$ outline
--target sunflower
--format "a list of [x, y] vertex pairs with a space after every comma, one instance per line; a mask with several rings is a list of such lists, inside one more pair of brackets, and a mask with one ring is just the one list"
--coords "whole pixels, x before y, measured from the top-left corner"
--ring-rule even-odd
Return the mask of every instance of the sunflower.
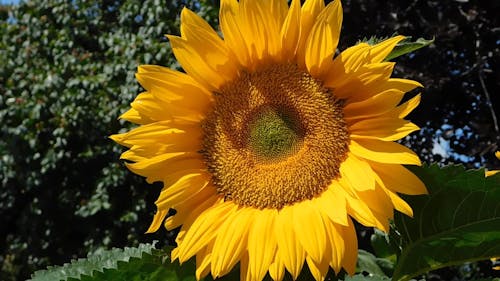
[[[140, 125], [128, 132], [111, 136], [114, 141], [129, 148], [121, 157], [131, 171], [145, 177], [149, 183], [160, 181], [164, 186], [156, 203], [157, 211], [148, 232], [156, 232], [163, 223], [168, 230], [180, 227], [171, 259], [184, 262], [196, 255], [196, 276], [199, 280], [210, 273], [214, 278], [225, 275], [239, 262], [241, 280], [261, 280], [268, 274], [275, 280], [281, 280], [287, 271], [295, 280], [306, 263], [315, 280], [323, 280], [330, 268], [337, 273], [343, 269], [350, 274], [354, 274], [357, 257], [357, 242], [353, 219], [364, 225], [387, 231], [395, 209], [412, 217], [412, 209], [397, 194], [425, 194], [426, 189], [422, 182], [402, 165], [421, 165], [418, 156], [403, 145], [394, 142], [419, 129], [415, 124], [403, 119], [419, 104], [420, 94], [401, 104], [404, 93], [422, 86], [417, 81], [390, 77], [395, 63], [383, 61], [404, 36], [397, 36], [373, 45], [360, 43], [335, 56], [342, 22], [342, 8], [339, 0], [326, 4], [321, 0], [292, 1], [289, 7], [286, 0], [221, 0], [219, 23], [223, 39], [199, 16], [185, 8], [181, 14], [181, 36], [168, 36], [174, 54], [185, 73], [158, 66], [146, 65], [139, 67], [136, 78], [146, 91], [137, 96], [130, 108], [121, 118]], [[175, 215], [168, 215], [170, 209], [175, 209]]]

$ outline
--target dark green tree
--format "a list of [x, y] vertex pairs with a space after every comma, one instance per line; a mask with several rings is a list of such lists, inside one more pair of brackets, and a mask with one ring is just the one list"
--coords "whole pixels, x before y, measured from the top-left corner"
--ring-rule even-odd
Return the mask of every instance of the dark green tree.
[[135, 245], [139, 242], [162, 238], [165, 242], [165, 233], [158, 235], [143, 235], [150, 222], [159, 185], [149, 186], [140, 178], [129, 173], [118, 160], [121, 148], [108, 139], [108, 135], [118, 132], [125, 125], [118, 121], [118, 117], [141, 90], [134, 77], [137, 66], [141, 64], [173, 65], [174, 60], [164, 34], [178, 34], [178, 16], [182, 7], [187, 6], [204, 14], [213, 22], [206, 4], [194, 1], [126, 0], [85, 1], [81, 0], [43, 0], [23, 2], [16, 6], [2, 6], [0, 10], [0, 191], [0, 248], [1, 280], [25, 279], [36, 269], [52, 264], [59, 264], [103, 247]]

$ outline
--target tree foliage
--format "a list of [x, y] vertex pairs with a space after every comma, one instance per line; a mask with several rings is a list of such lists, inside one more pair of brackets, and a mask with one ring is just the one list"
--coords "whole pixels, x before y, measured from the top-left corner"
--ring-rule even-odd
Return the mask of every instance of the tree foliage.
[[174, 60], [164, 34], [178, 32], [178, 16], [183, 5], [208, 15], [211, 10], [194, 1], [126, 0], [119, 1], [43, 0], [26, 2], [14, 7], [2, 7], [0, 54], [0, 156], [0, 215], [2, 222], [0, 229], [0, 260], [2, 264], [0, 280], [25, 279], [34, 269], [51, 264], [60, 264], [72, 257], [82, 256], [103, 246], [132, 246], [141, 241], [160, 237], [143, 236], [154, 210], [153, 202], [159, 186], [149, 186], [140, 178], [129, 173], [118, 160], [121, 149], [106, 137], [125, 126], [118, 121], [118, 117], [141, 90], [134, 77], [137, 66], [141, 64], [172, 65]]

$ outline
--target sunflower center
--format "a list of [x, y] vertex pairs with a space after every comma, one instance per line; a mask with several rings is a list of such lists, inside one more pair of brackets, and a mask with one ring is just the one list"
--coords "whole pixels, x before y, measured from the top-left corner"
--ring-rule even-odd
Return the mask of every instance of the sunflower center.
[[274, 160], [294, 153], [299, 145], [303, 136], [303, 132], [294, 119], [288, 112], [278, 109], [266, 107], [262, 111], [255, 115], [254, 120], [251, 121], [249, 127], [250, 134], [249, 139], [249, 145], [256, 155], [258, 157], [262, 158], [263, 161], [268, 160]]
[[225, 85], [220, 92], [214, 95], [214, 105], [203, 124], [203, 155], [215, 186], [219, 194], [241, 206], [249, 206], [257, 208], [272, 208], [276, 209], [312, 198], [322, 193], [339, 174], [339, 166], [345, 159], [348, 151], [349, 135], [343, 115], [342, 103], [327, 89], [307, 73], [302, 71], [295, 65], [275, 65], [257, 72], [243, 74], [237, 79]]

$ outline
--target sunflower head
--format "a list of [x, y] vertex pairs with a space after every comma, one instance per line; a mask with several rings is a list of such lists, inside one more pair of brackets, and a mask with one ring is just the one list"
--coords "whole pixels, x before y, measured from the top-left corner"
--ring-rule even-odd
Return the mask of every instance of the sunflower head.
[[[387, 231], [394, 209], [411, 216], [413, 211], [397, 194], [426, 194], [423, 183], [402, 165], [421, 165], [418, 157], [409, 149], [395, 142], [419, 128], [404, 118], [419, 104], [420, 95], [401, 103], [404, 93], [422, 85], [416, 81], [390, 77], [395, 63], [383, 61], [404, 36], [397, 36], [374, 45], [359, 43], [335, 56], [342, 22], [341, 1], [336, 0], [325, 6], [323, 0], [292, 0], [289, 7], [286, 0], [222, 0], [219, 19], [222, 38], [202, 18], [185, 8], [181, 14], [181, 36], [168, 36], [174, 53], [185, 72], [149, 65], [139, 67], [137, 78], [146, 91], [139, 95], [122, 118], [141, 125], [126, 133], [111, 136], [113, 140], [129, 148], [122, 156], [130, 170], [145, 177], [148, 182], [161, 181], [164, 185], [156, 203], [158, 210], [148, 231], [156, 231], [163, 223], [168, 230], [180, 227], [172, 257], [183, 262], [196, 255], [198, 280], [210, 273], [215, 277], [225, 275], [239, 262], [242, 280], [262, 280], [267, 273], [275, 280], [281, 280], [287, 271], [295, 280], [306, 263], [316, 280], [322, 280], [329, 270], [354, 272], [357, 254], [357, 242], [352, 220]], [[175, 215], [166, 217], [170, 209], [176, 209]]]

